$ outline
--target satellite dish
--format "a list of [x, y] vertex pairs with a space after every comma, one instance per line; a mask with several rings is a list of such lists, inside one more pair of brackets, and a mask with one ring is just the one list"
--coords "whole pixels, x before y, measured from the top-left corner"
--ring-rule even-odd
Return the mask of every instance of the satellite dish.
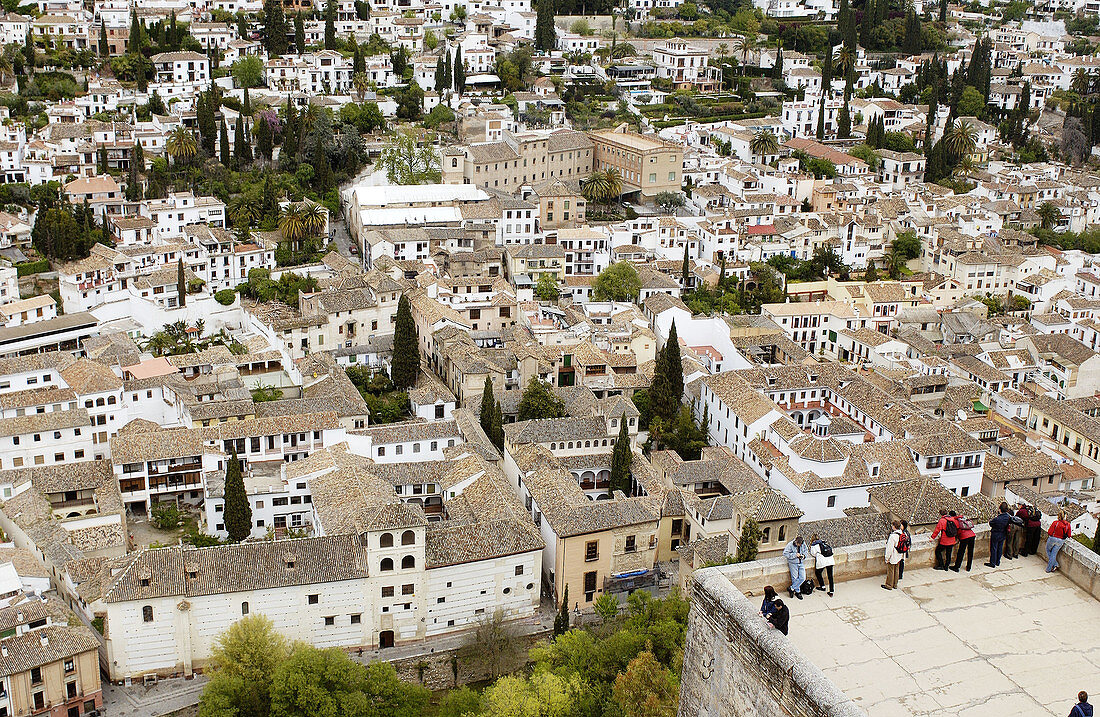
[[957, 409], [956, 416], [957, 420], [961, 421], [966, 420], [967, 416], [966, 417], [966, 412], [962, 409]]

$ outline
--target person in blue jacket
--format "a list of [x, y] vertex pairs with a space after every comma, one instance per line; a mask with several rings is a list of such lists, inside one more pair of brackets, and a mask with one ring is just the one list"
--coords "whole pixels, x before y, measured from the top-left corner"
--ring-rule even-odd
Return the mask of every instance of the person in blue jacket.
[[791, 579], [791, 584], [789, 590], [790, 595], [800, 600], [803, 599], [801, 591], [802, 584], [805, 580], [805, 563], [808, 556], [808, 550], [804, 543], [802, 536], [797, 536], [784, 548], [783, 555], [787, 561]]
[[760, 610], [762, 617], [766, 618], [778, 609], [775, 604], [777, 597], [775, 589], [769, 585], [764, 587], [763, 592], [764, 596]]

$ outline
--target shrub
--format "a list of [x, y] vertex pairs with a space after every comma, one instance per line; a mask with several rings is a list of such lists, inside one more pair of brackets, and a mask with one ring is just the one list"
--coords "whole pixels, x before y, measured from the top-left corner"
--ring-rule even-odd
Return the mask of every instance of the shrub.
[[236, 292], [231, 289], [224, 289], [215, 293], [214, 296], [215, 300], [220, 304], [226, 306], [231, 306], [236, 299]]
[[163, 530], [171, 530], [177, 528], [181, 523], [184, 516], [175, 503], [157, 503], [152, 507], [151, 514], [151, 521], [156, 528]]

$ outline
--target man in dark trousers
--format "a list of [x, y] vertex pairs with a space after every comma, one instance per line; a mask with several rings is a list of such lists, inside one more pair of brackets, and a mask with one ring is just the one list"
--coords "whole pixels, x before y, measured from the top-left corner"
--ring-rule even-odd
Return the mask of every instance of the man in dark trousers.
[[776, 609], [772, 614], [768, 615], [766, 619], [770, 626], [786, 635], [788, 634], [790, 614], [789, 609], [780, 598], [773, 602]]
[[1042, 531], [1041, 524], [1041, 514], [1036, 506], [1027, 506], [1028, 516], [1026, 523], [1026, 550], [1028, 555], [1033, 555], [1038, 554], [1039, 545]]
[[1007, 503], [1001, 502], [999, 514], [988, 522], [991, 527], [990, 540], [990, 561], [984, 564], [989, 567], [999, 567], [1005, 542], [1007, 538], [1007, 532], [1012, 516]]
[[957, 542], [958, 527], [956, 522], [948, 516], [948, 509], [941, 507], [940, 518], [931, 536], [932, 541], [939, 539], [935, 551], [935, 564], [934, 569], [947, 571], [950, 566], [953, 547]]
[[1028, 526], [1029, 511], [1026, 503], [1021, 502], [1015, 515], [1023, 523], [1019, 527], [1019, 550], [1018, 555], [1021, 557], [1027, 557], [1031, 552], [1029, 549], [1029, 539], [1030, 533]]

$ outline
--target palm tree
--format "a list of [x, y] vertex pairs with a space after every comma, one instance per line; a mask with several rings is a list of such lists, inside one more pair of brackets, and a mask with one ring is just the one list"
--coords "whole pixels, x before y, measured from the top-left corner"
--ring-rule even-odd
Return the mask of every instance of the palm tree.
[[848, 45], [844, 45], [836, 57], [834, 64], [834, 68], [835, 76], [847, 78], [854, 65], [855, 59], [855, 54]]
[[1076, 70], [1071, 83], [1071, 90], [1076, 93], [1083, 96], [1089, 94], [1089, 90], [1091, 85], [1091, 78], [1088, 72], [1083, 67]]
[[945, 138], [946, 146], [956, 158], [961, 158], [973, 153], [977, 143], [977, 129], [968, 121], [959, 119], [948, 131]]
[[754, 135], [750, 142], [750, 149], [753, 155], [759, 155], [764, 161], [768, 155], [774, 155], [778, 153], [779, 147], [778, 141], [776, 137], [770, 129], [762, 129]]
[[898, 279], [901, 275], [901, 269], [905, 264], [904, 258], [895, 246], [891, 246], [884, 256], [884, 267], [891, 279]]
[[260, 218], [260, 208], [258, 202], [240, 194], [232, 198], [228, 206], [228, 213], [232, 221], [235, 226], [246, 226], [252, 224], [256, 224]]
[[166, 145], [166, 150], [176, 164], [190, 162], [195, 156], [197, 152], [197, 143], [194, 134], [181, 125], [173, 130], [168, 137]]
[[317, 236], [323, 231], [325, 223], [325, 212], [321, 205], [310, 201], [305, 201], [298, 211], [300, 215], [304, 230], [308, 236]]
[[581, 191], [586, 200], [590, 203], [603, 203], [608, 200], [610, 195], [606, 174], [601, 171], [595, 171], [581, 182]]
[[610, 197], [614, 196], [621, 199], [623, 184], [623, 179], [621, 173], [616, 168], [609, 168], [604, 171], [608, 189], [608, 203], [610, 203]]
[[956, 179], [960, 179], [965, 182], [967, 180], [973, 175], [975, 168], [972, 156], [968, 154], [963, 156], [959, 163], [954, 169], [953, 174]]
[[1045, 201], [1038, 207], [1037, 212], [1041, 221], [1041, 228], [1046, 229], [1052, 229], [1054, 225], [1061, 217], [1061, 213], [1057, 206], [1049, 201]]
[[306, 236], [305, 224], [300, 209], [295, 204], [288, 204], [283, 210], [279, 220], [279, 228], [284, 240], [294, 246]]
[[370, 86], [370, 81], [367, 75], [362, 72], [354, 74], [352, 78], [352, 85], [358, 97], [361, 103]]
[[744, 73], [744, 69], [748, 62], [749, 56], [753, 54], [757, 47], [757, 37], [755, 33], [749, 33], [734, 40], [734, 52], [741, 56], [742, 73]]

